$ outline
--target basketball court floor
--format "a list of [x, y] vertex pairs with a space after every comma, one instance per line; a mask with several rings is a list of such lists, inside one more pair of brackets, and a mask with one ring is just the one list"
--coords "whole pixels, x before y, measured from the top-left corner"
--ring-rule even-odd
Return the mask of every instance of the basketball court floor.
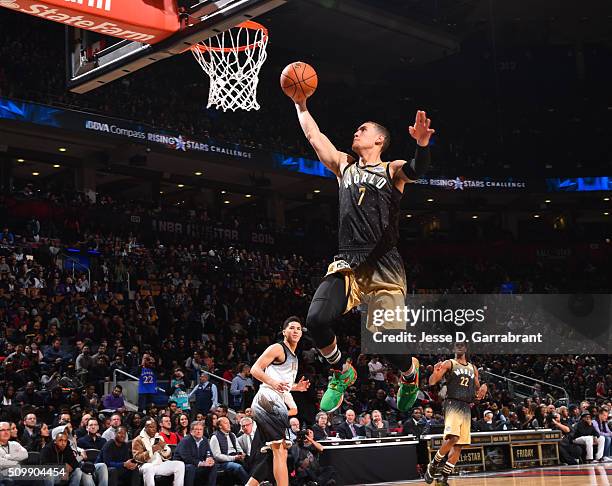
[[[512, 471], [478, 474], [456, 477], [448, 482], [453, 486], [612, 486], [612, 463], [606, 464], [536, 468]], [[410, 486], [418, 484], [427, 485], [423, 480], [389, 483], [381, 483], [369, 486]]]

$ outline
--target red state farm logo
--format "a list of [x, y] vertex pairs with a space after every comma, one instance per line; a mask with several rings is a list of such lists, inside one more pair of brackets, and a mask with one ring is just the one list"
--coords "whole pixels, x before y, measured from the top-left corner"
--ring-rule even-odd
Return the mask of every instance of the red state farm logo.
[[66, 2], [71, 3], [75, 3], [81, 5], [86, 5], [90, 7], [107, 11], [111, 10], [111, 0], [65, 0]]

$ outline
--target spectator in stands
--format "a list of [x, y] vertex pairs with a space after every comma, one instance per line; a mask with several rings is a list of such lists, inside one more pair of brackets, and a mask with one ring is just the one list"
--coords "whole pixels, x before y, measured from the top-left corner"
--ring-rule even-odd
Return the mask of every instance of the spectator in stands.
[[49, 427], [45, 422], [41, 424], [36, 426], [35, 430], [35, 434], [32, 439], [27, 449], [28, 451], [35, 452], [39, 452], [47, 445], [51, 442], [51, 435]]
[[216, 431], [217, 430], [218, 416], [215, 412], [211, 412], [206, 416], [205, 421], [205, 435], [210, 440]]
[[99, 431], [100, 429], [98, 420], [95, 418], [90, 418], [87, 423], [87, 434], [84, 436], [78, 439], [77, 444], [79, 448], [86, 449], [96, 449], [101, 450], [107, 441], [107, 440], [100, 436]]
[[609, 427], [608, 422], [608, 418], [609, 410], [605, 407], [601, 407], [599, 411], [598, 415], [596, 419], [592, 421], [594, 429], [599, 433], [601, 437], [604, 437], [605, 441], [604, 451], [603, 455], [604, 459], [608, 460], [611, 456], [612, 432]]
[[132, 442], [132, 451], [134, 460], [142, 464], [140, 471], [143, 477], [144, 482], [144, 486], [155, 486], [154, 479], [156, 475], [163, 476], [173, 476], [173, 486], [183, 486], [184, 482], [185, 464], [180, 461], [170, 460], [172, 453], [170, 448], [158, 433], [158, 427], [157, 423], [154, 419], [150, 418], [145, 421], [144, 428], [140, 433]]
[[288, 433], [289, 431], [289, 438], [292, 442], [296, 440], [296, 435], [299, 430], [300, 430], [300, 423], [298, 418], [296, 417], [291, 417], [289, 420], [289, 425], [290, 427]]
[[598, 461], [602, 460], [604, 454], [605, 444], [605, 438], [599, 434], [593, 425], [590, 412], [584, 411], [581, 415], [581, 421], [575, 426], [574, 433], [573, 443], [578, 444], [585, 447], [586, 451], [586, 459], [589, 463], [593, 461], [594, 457], [594, 445], [597, 445], [597, 452], [595, 458]]
[[88, 433], [87, 428], [87, 424], [89, 420], [93, 416], [89, 413], [84, 413], [81, 418], [79, 429], [78, 427], [75, 431], [76, 438], [79, 439], [84, 436]]
[[28, 458], [28, 452], [19, 442], [10, 440], [11, 433], [10, 430], [10, 424], [7, 422], [0, 422], [0, 478], [4, 472], [5, 473], [7, 468], [17, 466]]
[[[74, 452], [68, 445], [68, 435], [64, 432], [58, 432], [52, 442], [42, 449], [40, 456], [40, 460], [41, 464], [50, 465], [59, 465], [68, 467], [69, 480], [68, 480], [69, 486], [79, 486], [83, 479], [83, 486], [95, 486], [92, 477], [87, 478], [83, 476], [82, 471], [79, 467], [77, 459]], [[53, 486], [54, 481], [49, 479], [44, 481], [44, 486]]]
[[122, 394], [122, 389], [121, 385], [116, 385], [113, 390], [111, 394], [105, 395], [102, 400], [102, 405], [104, 409], [109, 410], [116, 411], [122, 413], [125, 409], [125, 403], [124, 398]]
[[330, 437], [332, 432], [331, 428], [328, 424], [328, 418], [327, 413], [323, 412], [319, 412], [315, 417], [315, 423], [312, 428], [314, 436], [314, 440], [318, 441], [325, 440]]
[[168, 415], [163, 415], [160, 420], [160, 429], [159, 434], [162, 438], [165, 443], [171, 445], [178, 445], [179, 439], [176, 433], [172, 431], [172, 426], [171, 417]]
[[486, 410], [483, 414], [483, 420], [478, 421], [476, 425], [477, 431], [484, 432], [491, 432], [497, 430], [497, 425], [493, 419], [493, 412], [490, 410]]
[[248, 459], [251, 455], [251, 445], [254, 439], [253, 420], [249, 417], [242, 417], [239, 422], [241, 429], [241, 435], [238, 436], [238, 442]]
[[34, 413], [28, 413], [24, 418], [23, 422], [24, 426], [22, 434], [21, 433], [20, 443], [27, 449], [32, 441], [35, 435], [36, 431], [37, 418]]
[[241, 463], [245, 459], [245, 455], [235, 435], [231, 430], [230, 420], [226, 417], [221, 417], [218, 419], [217, 430], [210, 439], [210, 447], [212, 451], [214, 459], [218, 465], [219, 471], [226, 471], [236, 479], [241, 484], [245, 484], [249, 479], [249, 475]]
[[425, 425], [422, 420], [422, 414], [421, 409], [417, 407], [413, 409], [411, 417], [405, 420], [402, 425], [402, 435], [413, 435], [417, 437], [417, 438], [421, 436], [425, 427]]
[[368, 406], [368, 410], [372, 411], [378, 409], [385, 418], [390, 410], [390, 406], [386, 400], [387, 395], [384, 389], [377, 389], [375, 398], [369, 401]]
[[47, 350], [44, 354], [44, 361], [49, 364], [52, 364], [56, 362], [56, 360], [64, 360], [65, 356], [61, 349], [61, 339], [58, 337], [53, 339], [51, 347], [47, 349]]
[[190, 392], [189, 397], [193, 396], [195, 393], [195, 411], [207, 415], [211, 410], [216, 409], [219, 404], [218, 401], [218, 393], [217, 386], [209, 381], [209, 376], [206, 371], [202, 371], [199, 377], [199, 384]]
[[385, 390], [387, 387], [384, 374], [386, 370], [385, 366], [382, 363], [377, 355], [373, 355], [368, 363], [369, 377], [370, 380], [373, 380], [376, 385], [376, 389], [381, 389]]
[[137, 436], [140, 432], [142, 428], [142, 417], [140, 413], [136, 412], [131, 415], [128, 420], [128, 426], [127, 428], [129, 436], [133, 437]]
[[[180, 441], [190, 433], [190, 429], [189, 416], [185, 413], [180, 413], [175, 415], [173, 419], [174, 425], [174, 429]], [[204, 428], [204, 423], [202, 420], [202, 425]]]
[[10, 422], [10, 439], [8, 440], [20, 442], [19, 441], [19, 430], [16, 423], [14, 422]]
[[251, 395], [254, 390], [252, 379], [250, 377], [250, 366], [246, 364], [243, 364], [238, 367], [239, 373], [233, 378], [230, 389], [230, 406], [236, 409], [244, 409], [245, 405], [248, 401], [248, 396]]
[[365, 428], [362, 427], [355, 422], [356, 417], [355, 413], [351, 408], [345, 412], [345, 421], [340, 424], [336, 427], [336, 431], [339, 438], [344, 439], [351, 439], [357, 437], [365, 437], [366, 435]]
[[93, 367], [95, 362], [91, 355], [90, 346], [84, 345], [81, 350], [81, 353], [76, 357], [75, 367], [77, 371], [82, 371], [80, 370], [89, 371]]
[[116, 413], [111, 416], [110, 421], [109, 428], [106, 429], [102, 435], [102, 437], [107, 441], [113, 440], [118, 429], [122, 423], [122, 418], [120, 414]]
[[373, 410], [371, 423], [366, 427], [366, 437], [371, 438], [376, 438], [387, 437], [389, 430], [389, 425], [387, 420], [383, 420], [381, 412], [378, 410]]
[[127, 443], [127, 429], [123, 426], [118, 426], [114, 439], [105, 443], [96, 461], [98, 463], [104, 463], [109, 468], [116, 468], [119, 474], [118, 481], [121, 486], [130, 486], [133, 484], [132, 479], [133, 474], [138, 474], [138, 463], [133, 460], [131, 449]]
[[139, 384], [138, 386], [139, 400], [138, 405], [139, 411], [146, 411], [148, 405], [153, 402], [153, 398], [157, 391], [157, 376], [155, 370], [153, 369], [155, 365], [155, 360], [149, 353], [143, 354], [140, 370]]
[[314, 438], [314, 434], [312, 430], [307, 430], [303, 441], [297, 440], [291, 447], [288, 454], [289, 462], [293, 465], [293, 469], [288, 471], [297, 484], [311, 485], [334, 486], [337, 484], [337, 472], [333, 466], [321, 466], [317, 457], [324, 451], [324, 446], [318, 443]]
[[204, 436], [204, 423], [197, 421], [193, 421], [190, 426], [190, 433], [185, 436], [179, 443], [175, 452], [175, 459], [185, 462], [185, 486], [193, 486], [196, 484], [205, 484], [209, 486], [216, 486], [217, 468], [209, 442]]

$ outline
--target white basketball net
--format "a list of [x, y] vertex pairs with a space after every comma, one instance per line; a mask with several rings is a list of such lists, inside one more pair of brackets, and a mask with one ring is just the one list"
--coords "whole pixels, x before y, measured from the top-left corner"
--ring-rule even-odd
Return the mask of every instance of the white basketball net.
[[267, 30], [257, 22], [247, 21], [229, 30], [216, 35], [191, 48], [196, 59], [202, 68], [208, 75], [210, 79], [209, 95], [207, 108], [213, 106], [224, 111], [241, 109], [246, 110], [258, 110], [260, 106], [256, 99], [259, 73], [260, 69], [267, 57], [266, 49], [268, 41]]

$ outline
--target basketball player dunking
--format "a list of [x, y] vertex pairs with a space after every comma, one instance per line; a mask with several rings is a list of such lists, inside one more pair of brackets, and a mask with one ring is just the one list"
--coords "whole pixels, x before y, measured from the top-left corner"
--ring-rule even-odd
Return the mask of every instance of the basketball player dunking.
[[[424, 111], [418, 111], [414, 125], [409, 128], [410, 135], [417, 141], [416, 157], [410, 162], [402, 160], [383, 162], [380, 156], [390, 143], [390, 132], [380, 124], [370, 121], [359, 126], [353, 136], [352, 149], [357, 157], [339, 151], [321, 131], [307, 108], [305, 99], [293, 99], [303, 132], [324, 165], [336, 175], [339, 186], [339, 252], [315, 294], [309, 309], [306, 323], [320, 353], [332, 367], [332, 377], [320, 404], [321, 411], [334, 411], [341, 405], [346, 388], [356, 381], [356, 372], [350, 361], [343, 358], [332, 328], [335, 321], [342, 315], [363, 302], [368, 305], [368, 330], [382, 330], [373, 326], [372, 314], [377, 310], [404, 308], [406, 293], [406, 277], [402, 259], [397, 249], [400, 203], [406, 183], [414, 182], [424, 174], [430, 162], [429, 141], [434, 132]], [[419, 364], [418, 359], [405, 355], [386, 356], [402, 373], [396, 401], [400, 410], [406, 411], [413, 406], [418, 394]], [[386, 321], [384, 329], [405, 329], [406, 323], [401, 321]]]
[[[445, 378], [447, 389], [444, 405], [445, 426], [444, 431], [444, 442], [428, 466], [425, 475], [425, 481], [429, 484], [433, 482], [435, 476], [441, 471], [442, 477], [441, 484], [448, 484], [448, 478], [453, 472], [460, 455], [462, 446], [471, 444], [471, 411], [470, 404], [476, 400], [482, 400], [487, 392], [487, 385], [479, 383], [478, 369], [467, 360], [467, 348], [465, 343], [455, 343], [455, 358], [437, 363], [434, 367], [434, 371], [429, 379], [429, 384], [434, 385]], [[448, 458], [443, 466], [442, 462], [447, 454]]]

